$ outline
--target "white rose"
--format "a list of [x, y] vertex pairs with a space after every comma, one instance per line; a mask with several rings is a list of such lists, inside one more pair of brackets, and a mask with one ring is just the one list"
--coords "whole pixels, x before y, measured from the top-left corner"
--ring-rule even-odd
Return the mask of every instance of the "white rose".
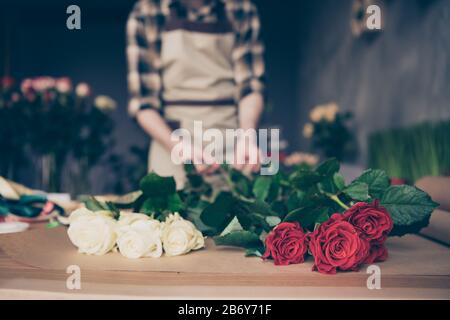
[[189, 221], [185, 220], [177, 213], [170, 215], [163, 224], [162, 233], [162, 239], [164, 251], [165, 251], [167, 256], [173, 256], [185, 254], [192, 250], [196, 250], [204, 247], [204, 238], [201, 232], [195, 228], [195, 226]]
[[115, 247], [116, 239], [116, 235], [115, 231], [116, 225], [116, 221], [111, 217], [111, 213], [108, 211], [103, 211], [93, 212], [85, 208], [81, 208], [73, 212], [69, 218], [70, 225], [68, 229], [68, 236], [71, 241], [78, 249], [80, 253], [83, 253], [95, 255], [102, 255], [107, 253]]
[[162, 254], [161, 229], [160, 222], [142, 214], [123, 214], [122, 212], [118, 225], [117, 232], [118, 236], [117, 243], [120, 253], [124, 256], [131, 259], [135, 259], [143, 257], [148, 257], [159, 258]]

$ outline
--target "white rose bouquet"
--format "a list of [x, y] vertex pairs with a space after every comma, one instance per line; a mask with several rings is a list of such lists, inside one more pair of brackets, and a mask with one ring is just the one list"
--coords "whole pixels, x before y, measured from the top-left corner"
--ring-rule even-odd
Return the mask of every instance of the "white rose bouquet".
[[136, 213], [121, 212], [117, 221], [113, 217], [113, 213], [109, 211], [93, 211], [83, 208], [73, 212], [69, 219], [68, 237], [81, 253], [96, 255], [103, 255], [116, 248], [124, 256], [130, 259], [134, 259], [147, 257], [160, 258], [164, 250], [167, 256], [183, 255], [193, 250], [197, 250], [204, 247], [204, 238], [201, 232], [190, 222], [184, 219], [177, 213], [169, 215], [163, 223], [144, 214]]

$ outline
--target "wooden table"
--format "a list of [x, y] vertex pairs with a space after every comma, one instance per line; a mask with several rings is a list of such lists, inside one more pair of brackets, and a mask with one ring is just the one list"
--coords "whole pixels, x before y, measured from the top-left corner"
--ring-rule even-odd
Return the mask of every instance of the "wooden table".
[[[179, 258], [179, 262], [187, 261], [178, 272], [173, 266], [172, 260], [168, 260], [169, 271], [122, 271], [81, 269], [81, 290], [69, 290], [66, 286], [66, 281], [69, 275], [64, 268], [47, 269], [28, 265], [12, 259], [0, 250], [0, 299], [32, 298], [49, 299], [84, 299], [99, 298], [106, 299], [127, 298], [176, 299], [198, 298], [205, 299], [242, 299], [246, 298], [261, 299], [343, 299], [347, 298], [364, 299], [404, 299], [450, 299], [450, 253], [449, 248], [415, 235], [390, 239], [388, 245], [390, 256], [387, 261], [378, 265], [381, 269], [381, 290], [368, 290], [367, 285], [368, 274], [365, 266], [360, 272], [342, 273], [332, 276], [310, 271], [312, 264], [310, 260], [305, 264], [285, 267], [276, 267], [270, 262], [263, 262], [256, 258], [245, 258], [241, 250], [226, 248], [216, 248], [209, 240], [207, 249]], [[188, 267], [192, 261], [198, 261], [198, 267]], [[5, 240], [4, 235], [0, 235], [0, 248]]]

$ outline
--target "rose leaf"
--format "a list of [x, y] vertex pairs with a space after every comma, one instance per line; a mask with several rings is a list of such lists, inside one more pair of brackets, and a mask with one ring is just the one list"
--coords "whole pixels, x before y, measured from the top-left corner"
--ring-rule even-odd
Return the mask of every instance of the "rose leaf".
[[360, 182], [368, 184], [369, 192], [370, 196], [375, 199], [379, 199], [383, 193], [390, 185], [390, 180], [388, 176], [385, 171], [377, 169], [370, 169], [363, 172], [361, 176], [357, 178], [354, 182]]
[[258, 200], [263, 201], [268, 197], [272, 181], [271, 177], [265, 176], [260, 176], [256, 178], [256, 179], [253, 186], [253, 193]]
[[423, 191], [415, 187], [406, 185], [400, 186], [390, 186], [383, 194], [381, 200], [381, 205], [387, 209], [392, 218], [397, 231], [394, 230], [393, 235], [402, 235], [413, 232], [418, 232], [423, 227], [427, 225], [430, 217], [435, 208], [439, 205], [433, 201], [429, 195]]
[[354, 182], [342, 190], [342, 192], [354, 200], [359, 201], [365, 201], [369, 199], [369, 188], [367, 184], [366, 183], [358, 182]]
[[335, 158], [331, 158], [327, 160], [326, 160], [320, 164], [318, 166], [315, 170], [317, 173], [323, 176], [331, 177], [340, 170], [340, 165], [339, 161]]
[[232, 212], [235, 205], [236, 201], [233, 196], [230, 192], [221, 192], [216, 198], [214, 202], [206, 207], [201, 213], [200, 218], [207, 226], [215, 228], [217, 230], [221, 230], [230, 222], [234, 215]]
[[237, 247], [250, 248], [261, 247], [262, 243], [257, 234], [249, 231], [235, 231], [222, 236], [214, 237], [215, 244], [222, 246], [233, 246]]
[[173, 177], [161, 177], [155, 173], [151, 173], [146, 176], [140, 181], [140, 188], [145, 196], [149, 197], [158, 196], [163, 196], [175, 193], [176, 191], [176, 185], [175, 181]]

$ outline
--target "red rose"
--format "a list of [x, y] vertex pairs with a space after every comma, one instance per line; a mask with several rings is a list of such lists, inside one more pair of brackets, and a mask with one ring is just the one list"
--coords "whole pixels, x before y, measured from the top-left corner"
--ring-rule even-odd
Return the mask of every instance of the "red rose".
[[379, 201], [375, 200], [372, 204], [361, 202], [354, 205], [344, 213], [344, 219], [353, 225], [360, 231], [362, 236], [370, 242], [383, 243], [393, 228], [393, 221], [390, 215], [386, 209], [379, 205]]
[[293, 223], [287, 222], [283, 222], [276, 226], [268, 236], [265, 241], [266, 250], [262, 259], [273, 258], [275, 265], [285, 265], [303, 263], [307, 248], [307, 239], [306, 235], [298, 222]]
[[375, 263], [378, 262], [382, 262], [386, 260], [388, 256], [388, 252], [386, 248], [383, 244], [379, 244], [375, 243], [376, 244], [371, 244], [369, 254], [364, 262], [364, 263], [369, 264]]
[[339, 270], [358, 270], [360, 266], [365, 260], [369, 253], [369, 245], [368, 241], [360, 237], [358, 230], [351, 224], [343, 219], [343, 215], [339, 214], [334, 214], [329, 220], [319, 226], [314, 232], [310, 234], [309, 241], [309, 247], [315, 262], [313, 269], [325, 274], [334, 274]]
[[7, 89], [9, 89], [14, 86], [15, 81], [14, 78], [7, 76], [0, 78], [0, 87]]

